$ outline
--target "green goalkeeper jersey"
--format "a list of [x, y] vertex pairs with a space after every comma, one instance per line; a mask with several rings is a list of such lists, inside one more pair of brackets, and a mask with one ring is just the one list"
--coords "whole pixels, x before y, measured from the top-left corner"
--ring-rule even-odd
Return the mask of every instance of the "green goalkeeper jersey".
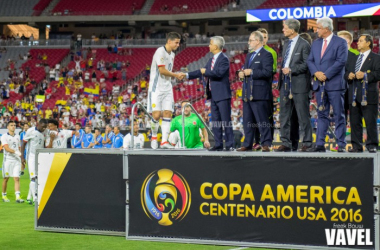
[[[199, 128], [203, 129], [204, 127], [203, 123], [201, 121], [197, 116], [196, 114], [192, 113], [189, 117], [185, 117], [185, 144], [187, 148], [203, 148], [203, 144], [201, 141]], [[181, 146], [182, 144], [182, 137], [183, 139], [182, 130], [182, 116], [180, 115], [173, 119], [171, 123], [171, 127], [170, 131], [173, 132], [178, 129], [180, 135], [181, 141]]]

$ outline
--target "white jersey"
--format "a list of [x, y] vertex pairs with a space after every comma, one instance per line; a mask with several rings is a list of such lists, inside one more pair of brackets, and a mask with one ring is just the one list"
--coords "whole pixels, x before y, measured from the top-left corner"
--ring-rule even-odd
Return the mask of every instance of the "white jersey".
[[54, 139], [53, 141], [52, 148], [67, 148], [67, 140], [72, 137], [73, 131], [69, 130], [59, 130], [57, 131], [48, 131], [48, 134], [46, 138], [46, 144], [44, 145], [48, 146], [50, 143], [50, 133], [54, 133], [57, 135]]
[[[134, 149], [142, 149], [144, 147], [144, 143], [145, 139], [143, 135], [139, 133], [137, 136], [134, 136]], [[123, 148], [128, 149], [130, 148], [131, 136], [130, 132], [129, 134], [126, 135], [123, 140]]]
[[163, 92], [168, 91], [172, 91], [171, 77], [161, 75], [158, 68], [161, 66], [164, 66], [166, 70], [170, 71], [171, 72], [173, 68], [175, 55], [173, 51], [169, 54], [166, 50], [165, 46], [162, 46], [157, 49], [153, 57], [150, 73], [149, 91], [154, 92], [158, 91]]
[[32, 154], [36, 154], [36, 150], [44, 148], [44, 144], [45, 138], [44, 134], [38, 131], [36, 127], [31, 127], [33, 128], [28, 129], [26, 133], [25, 134], [24, 139], [23, 137], [24, 142], [28, 142], [28, 155]]
[[15, 153], [11, 153], [5, 150], [6, 149], [3, 150], [4, 154], [4, 158], [3, 160], [4, 162], [10, 160], [20, 160], [20, 156], [16, 153], [18, 152], [20, 155], [20, 136], [15, 134], [14, 136], [13, 136], [8, 133], [1, 135], [1, 143], [4, 147], [4, 145], [8, 145], [9, 148], [15, 151]]

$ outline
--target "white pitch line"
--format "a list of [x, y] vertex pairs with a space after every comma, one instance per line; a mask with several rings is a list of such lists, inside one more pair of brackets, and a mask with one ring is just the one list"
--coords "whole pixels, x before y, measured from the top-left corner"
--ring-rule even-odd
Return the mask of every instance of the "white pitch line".
[[238, 248], [228, 249], [231, 250], [238, 250], [247, 249], [249, 247], [240, 247], [242, 248]]

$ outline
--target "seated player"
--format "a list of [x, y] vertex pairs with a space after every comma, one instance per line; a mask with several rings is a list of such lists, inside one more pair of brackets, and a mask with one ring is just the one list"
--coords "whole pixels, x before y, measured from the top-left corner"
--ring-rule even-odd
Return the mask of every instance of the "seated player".
[[[133, 148], [136, 149], [140, 149], [144, 148], [144, 143], [145, 139], [143, 135], [137, 131], [139, 131], [139, 128], [137, 120], [135, 120], [134, 123], [134, 134], [133, 132], [134, 139], [134, 143]], [[126, 149], [131, 149], [131, 133], [128, 133], [124, 138], [123, 144], [123, 148]]]

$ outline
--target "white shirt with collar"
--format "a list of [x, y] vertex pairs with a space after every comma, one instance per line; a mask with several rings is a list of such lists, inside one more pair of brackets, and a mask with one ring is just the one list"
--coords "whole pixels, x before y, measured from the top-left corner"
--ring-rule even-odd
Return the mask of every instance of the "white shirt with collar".
[[214, 60], [214, 66], [216, 62], [218, 57], [219, 57], [222, 52], [222, 51], [218, 53], [213, 56]]
[[[289, 55], [285, 63], [285, 64], [284, 68], [288, 68], [290, 63], [291, 58], [293, 53], [293, 51], [297, 42], [299, 38], [299, 35], [298, 35], [292, 39], [289, 39], [289, 42], [288, 47], [290, 43], [291, 48], [290, 46], [290, 48]], [[291, 41], [293, 42], [290, 42]]]
[[366, 52], [362, 53], [359, 54], [359, 58], [363, 53], [362, 63], [361, 61], [360, 70], [363, 65], [365, 61], [369, 55], [371, 51], [371, 49], [367, 50]]
[[324, 45], [326, 39], [327, 41], [327, 45], [326, 50], [328, 46], [331, 41], [334, 34], [332, 32], [327, 38], [323, 39], [322, 44], [321, 50], [322, 52], [323, 48]]

